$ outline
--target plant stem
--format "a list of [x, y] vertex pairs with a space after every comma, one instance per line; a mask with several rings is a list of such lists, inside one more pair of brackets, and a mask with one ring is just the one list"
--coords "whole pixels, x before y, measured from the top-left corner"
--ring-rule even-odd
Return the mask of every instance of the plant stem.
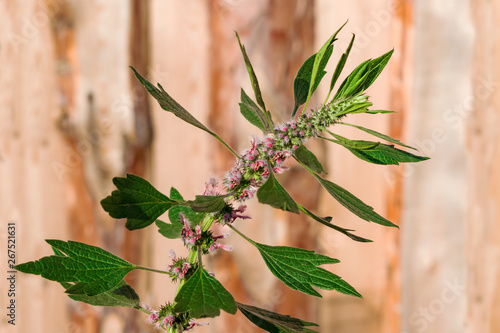
[[164, 274], [170, 275], [171, 273], [167, 271], [159, 270], [147, 267], [141, 266], [135, 266], [136, 270], [137, 269], [148, 271]]
[[[190, 265], [194, 265], [198, 260], [200, 265], [198, 269], [202, 268], [201, 265], [201, 247], [193, 247], [189, 251], [187, 259]], [[207, 231], [215, 221], [214, 217], [210, 214], [207, 214], [203, 220], [200, 225], [202, 231]], [[176, 297], [185, 283], [185, 279], [179, 280], [179, 282], [174, 298]], [[168, 329], [168, 333], [174, 333], [183, 332], [182, 327], [179, 327], [178, 330], [171, 328]], [[174, 303], [175, 306], [175, 300]]]
[[251, 239], [246, 236], [238, 230], [231, 225], [232, 224], [227, 224], [229, 227], [242, 237], [253, 245], [256, 246], [256, 243]]

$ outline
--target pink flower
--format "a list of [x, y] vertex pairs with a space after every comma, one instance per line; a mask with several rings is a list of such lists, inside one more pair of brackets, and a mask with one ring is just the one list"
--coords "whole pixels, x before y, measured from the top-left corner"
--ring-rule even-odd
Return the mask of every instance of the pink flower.
[[198, 224], [195, 228], [194, 231], [191, 228], [187, 220], [182, 213], [178, 213], [181, 221], [184, 225], [182, 231], [181, 230], [181, 235], [185, 245], [189, 248], [192, 248], [201, 237], [202, 231], [201, 232], [201, 228]]
[[189, 325], [185, 330], [188, 330], [194, 328], [196, 326], [200, 326], [209, 325], [209, 323], [207, 322], [198, 322], [193, 319], [191, 319], [190, 318], [188, 326]]
[[204, 195], [214, 196], [217, 195], [216, 191], [216, 187], [218, 186], [218, 179], [216, 178], [210, 177], [205, 184], [206, 186], [205, 190]]
[[159, 319], [158, 314], [155, 310], [154, 312], [150, 314], [150, 315], [147, 319], [147, 321], [151, 324], [155, 324]]
[[167, 325], [168, 327], [172, 327], [175, 319], [176, 318], [172, 315], [168, 315], [163, 318], [162, 323], [163, 325]]

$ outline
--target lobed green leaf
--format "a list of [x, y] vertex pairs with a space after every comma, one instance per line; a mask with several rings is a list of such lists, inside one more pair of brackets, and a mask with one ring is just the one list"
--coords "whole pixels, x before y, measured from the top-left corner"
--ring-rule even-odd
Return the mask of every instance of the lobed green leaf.
[[104, 210], [108, 212], [111, 217], [116, 218], [127, 218], [126, 226], [128, 230], [133, 230], [143, 228], [148, 226], [154, 222], [158, 217], [174, 206], [180, 203], [169, 198], [154, 188], [149, 182], [142, 178], [131, 174], [127, 174], [126, 178], [118, 177], [113, 178], [113, 182], [118, 190], [113, 191], [111, 195], [102, 200], [101, 204]]
[[237, 310], [235, 301], [231, 294], [212, 276], [204, 268], [199, 268], [189, 279], [183, 286], [175, 298], [176, 303], [174, 308], [176, 312], [190, 312], [190, 316], [194, 318], [215, 317], [220, 315], [220, 309], [221, 309], [233, 315]]
[[284, 315], [264, 309], [236, 302], [238, 309], [253, 323], [260, 328], [272, 333], [313, 333], [318, 332], [305, 327], [312, 326], [318, 326], [317, 324], [301, 320], [288, 315]]
[[40, 275], [46, 279], [61, 282], [71, 282], [75, 283], [65, 291], [70, 294], [84, 294], [89, 296], [93, 296], [110, 290], [114, 288], [122, 281], [123, 277], [137, 267], [128, 262], [98, 247], [93, 246], [78, 242], [70, 241], [66, 242], [58, 240], [45, 240], [50, 245], [51, 245], [57, 255], [44, 257], [38, 260], [17, 265], [16, 269], [25, 273]]
[[183, 228], [183, 224], [177, 219], [179, 221], [175, 222], [167, 223], [160, 220], [156, 220], [155, 224], [156, 224], [158, 228], [158, 232], [163, 236], [169, 239], [174, 239], [181, 238], [181, 233]]
[[211, 196], [205, 195], [196, 195], [194, 201], [186, 201], [186, 203], [193, 211], [198, 212], [217, 212], [223, 209], [225, 205], [224, 195]]

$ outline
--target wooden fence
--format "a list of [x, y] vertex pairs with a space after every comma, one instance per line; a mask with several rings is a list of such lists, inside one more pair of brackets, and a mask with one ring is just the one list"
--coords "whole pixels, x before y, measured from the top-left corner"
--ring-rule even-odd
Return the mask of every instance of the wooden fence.
[[[161, 268], [169, 264], [168, 249], [183, 253], [179, 242], [168, 242], [154, 230], [126, 231], [123, 222], [111, 219], [98, 202], [113, 190], [111, 179], [129, 172], [148, 178], [159, 189], [166, 192], [173, 186], [189, 197], [201, 192], [208, 177], [222, 176], [235, 160], [214, 140], [160, 109], [133, 77], [128, 65], [158, 82], [182, 105], [239, 150], [246, 148], [254, 131], [239, 114], [240, 86], [250, 92], [251, 88], [233, 31], [238, 31], [258, 74], [266, 104], [281, 121], [287, 118], [293, 105], [293, 79], [298, 68], [346, 19], [350, 21], [339, 36], [334, 60], [346, 46], [353, 32], [357, 37], [345, 73], [361, 62], [395, 48], [391, 63], [369, 91], [376, 108], [398, 111], [388, 116], [352, 116], [352, 122], [390, 134], [417, 148], [432, 159], [419, 165], [386, 167], [366, 164], [340, 149], [316, 143], [311, 146], [328, 168], [328, 178], [347, 188], [402, 228], [391, 230], [359, 220], [336, 203], [295, 166], [281, 180], [295, 199], [375, 241], [369, 244], [356, 243], [320, 227], [309, 220], [249, 203], [252, 220], [239, 223], [243, 232], [267, 244], [301, 246], [342, 260], [328, 268], [354, 285], [365, 297], [361, 300], [331, 292], [322, 292], [323, 298], [317, 300], [287, 288], [269, 273], [254, 250], [235, 236], [227, 239], [236, 249], [231, 253], [218, 253], [210, 258], [210, 268], [221, 282], [241, 302], [257, 305], [319, 323], [323, 332], [500, 332], [500, 144], [499, 37], [500, 2], [484, 0], [394, 1], [284, 0], [22, 0], [0, 0], [0, 235], [2, 251], [6, 251], [8, 222], [16, 225], [16, 261], [25, 262], [51, 253], [44, 239], [70, 239], [98, 245], [135, 263]], [[16, 326], [8, 324], [7, 252], [0, 259], [0, 332], [152, 332], [141, 313], [127, 309], [96, 308], [68, 300], [59, 284], [25, 274], [16, 274]], [[133, 272], [127, 278], [145, 302], [156, 307], [171, 299], [176, 289], [166, 277]], [[213, 319], [198, 332], [259, 332], [240, 314]], [[365, 138], [357, 132], [344, 129], [347, 137]], [[326, 87], [320, 87], [318, 96], [326, 95]]]

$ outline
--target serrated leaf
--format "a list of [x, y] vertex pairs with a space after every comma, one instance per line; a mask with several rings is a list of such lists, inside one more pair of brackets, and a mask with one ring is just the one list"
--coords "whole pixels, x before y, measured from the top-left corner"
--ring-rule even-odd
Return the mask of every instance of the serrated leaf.
[[191, 201], [185, 201], [193, 211], [198, 212], [217, 212], [224, 208], [225, 204], [224, 195], [211, 196], [205, 195], [196, 195], [195, 200]]
[[295, 213], [299, 213], [298, 207], [296, 203], [276, 179], [271, 171], [267, 180], [258, 190], [257, 195], [258, 201], [261, 203], [270, 205], [271, 206], [285, 211], [289, 211]]
[[149, 94], [157, 100], [162, 109], [166, 111], [171, 112], [176, 116], [181, 119], [188, 123], [205, 131], [212, 135], [216, 134], [210, 130], [193, 116], [178, 103], [164, 90], [160, 84], [158, 84], [158, 88], [151, 83], [137, 72], [133, 67], [131, 67], [135, 75], [142, 85], [145, 87]]
[[[177, 205], [169, 209], [168, 214], [171, 224], [181, 224], [179, 220], [179, 213], [182, 213], [189, 221], [193, 225], [199, 224], [206, 214], [201, 213], [197, 213], [188, 206]], [[172, 187], [170, 193], [170, 198], [179, 202], [184, 202], [184, 199], [177, 189]]]
[[[89, 296], [84, 294], [73, 294], [67, 295], [73, 300], [89, 304], [94, 306], [117, 307], [127, 307], [139, 309], [141, 307], [139, 297], [133, 288], [123, 280], [116, 285], [113, 289], [93, 296]], [[71, 283], [63, 282], [60, 284], [67, 289], [73, 286]]]
[[345, 79], [334, 97], [334, 100], [341, 98], [347, 98], [361, 93], [367, 89], [376, 79], [385, 67], [387, 64], [394, 51], [394, 49], [377, 58], [372, 60], [367, 60], [354, 69], [352, 73]]
[[[294, 82], [294, 108], [292, 114], [292, 118], [294, 117], [300, 105], [304, 104], [307, 99], [312, 78], [312, 73], [315, 60], [317, 53], [307, 59], [302, 65], [296, 75]], [[319, 85], [322, 79], [327, 72], [324, 70], [333, 52], [333, 47], [331, 44], [326, 51], [320, 64], [314, 85], [313, 90], [313, 94]]]
[[119, 284], [123, 277], [137, 267], [128, 262], [98, 247], [93, 246], [78, 242], [70, 241], [66, 242], [58, 240], [46, 240], [47, 243], [52, 246], [56, 253], [64, 253], [65, 256], [57, 255], [44, 257], [35, 261], [17, 265], [16, 269], [25, 273], [40, 275], [47, 279], [59, 282], [73, 282], [74, 284], [65, 291], [70, 294], [84, 294], [92, 296], [105, 292], [112, 289]]
[[209, 129], [199, 121], [178, 103], [164, 90], [162, 86], [158, 83], [158, 88], [156, 87], [143, 77], [132, 67], [131, 68], [135, 75], [140, 82], [146, 89], [150, 95], [156, 99], [162, 109], [166, 111], [171, 112], [177, 117], [194, 126], [208, 133], [214, 137], [219, 141], [229, 150], [236, 156], [238, 156], [231, 147], [214, 132]]
[[326, 173], [322, 165], [314, 154], [303, 145], [301, 144], [298, 148], [294, 150], [293, 155], [296, 160], [305, 165], [314, 172], [319, 173]]
[[295, 318], [288, 315], [284, 315], [260, 308], [236, 302], [238, 308], [252, 323], [270, 333], [313, 333], [318, 332], [305, 327], [312, 326], [318, 326], [317, 324], [301, 320], [302, 319]]
[[343, 188], [321, 177], [316, 174], [312, 174], [328, 192], [332, 197], [349, 210], [356, 215], [364, 220], [386, 226], [397, 227], [396, 225], [381, 216], [374, 211], [372, 207], [367, 205], [360, 200], [352, 194]]
[[[236, 33], [236, 35], [245, 63], [251, 81], [252, 87], [254, 91], [255, 97], [257, 102], [261, 107], [264, 112], [267, 112], [264, 101], [263, 101], [261, 92], [257, 78], [252, 65], [246, 52], [245, 48], [242, 44], [239, 37], [238, 33]], [[270, 115], [267, 113], [269, 120], [267, 120], [268, 124], [270, 121]], [[273, 123], [269, 124], [270, 125]]]
[[417, 150], [416, 149], [410, 146], [404, 144], [400, 141], [389, 136], [370, 129], [360, 126], [342, 122], [338, 124], [340, 124], [349, 126], [354, 127], [372, 135], [382, 139], [401, 146], [415, 150]]
[[318, 265], [338, 263], [338, 260], [303, 249], [283, 246], [270, 246], [254, 242], [253, 243], [259, 251], [266, 264], [272, 273], [284, 283], [292, 289], [301, 291], [312, 296], [323, 297], [311, 287], [313, 286], [326, 290], [335, 290], [342, 293], [359, 297], [362, 297], [357, 291], [340, 277], [322, 268], [317, 267]]
[[329, 48], [335, 40], [336, 35], [340, 32], [340, 30], [347, 24], [347, 20], [325, 43], [321, 48], [316, 55], [311, 75], [311, 80], [307, 97], [305, 104], [304, 109], [306, 109], [309, 101], [313, 93], [316, 86], [316, 82], [320, 69], [322, 65], [323, 59], [327, 57], [327, 52]]
[[240, 107], [240, 111], [243, 116], [252, 124], [260, 129], [265, 134], [272, 132], [272, 130], [269, 125], [264, 113], [253, 101], [245, 92], [242, 88], [241, 90], [241, 103], [239, 103]]
[[355, 241], [362, 242], [372, 242], [371, 240], [357, 236], [350, 232], [355, 230], [346, 229], [338, 226], [331, 223], [332, 218], [331, 217], [327, 217], [323, 218], [316, 215], [304, 207], [300, 205], [299, 204], [299, 209], [307, 215], [312, 218], [318, 222], [343, 234]]
[[118, 190], [113, 191], [111, 195], [102, 200], [101, 204], [104, 210], [108, 212], [111, 217], [116, 218], [127, 218], [126, 227], [130, 230], [140, 229], [148, 226], [169, 209], [179, 203], [169, 198], [154, 188], [149, 182], [142, 178], [131, 174], [127, 174], [126, 178], [118, 177], [113, 178], [113, 182]]
[[234, 299], [230, 293], [213, 277], [203, 268], [199, 268], [189, 279], [183, 286], [175, 298], [176, 303], [174, 308], [176, 312], [190, 312], [190, 316], [194, 318], [215, 317], [219, 315], [221, 309], [231, 314], [236, 313], [237, 309]]
[[368, 162], [376, 164], [387, 165], [399, 165], [399, 163], [408, 163], [424, 161], [430, 158], [415, 155], [405, 151], [396, 148], [392, 145], [380, 144], [372, 149], [366, 150], [361, 150], [353, 148], [345, 147], [356, 156], [361, 159]]
[[160, 220], [156, 220], [155, 224], [156, 224], [158, 228], [158, 232], [165, 237], [169, 239], [176, 239], [181, 237], [181, 233], [183, 228], [183, 224], [179, 222], [171, 223], [167, 223]]

